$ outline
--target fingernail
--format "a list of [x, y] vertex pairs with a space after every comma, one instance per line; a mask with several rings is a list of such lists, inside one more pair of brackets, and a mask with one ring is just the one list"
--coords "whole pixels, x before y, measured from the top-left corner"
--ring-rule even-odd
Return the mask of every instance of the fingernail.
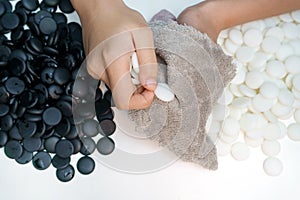
[[147, 80], [145, 84], [147, 86], [153, 86], [157, 85], [157, 81], [153, 79], [149, 79], [151, 80]]

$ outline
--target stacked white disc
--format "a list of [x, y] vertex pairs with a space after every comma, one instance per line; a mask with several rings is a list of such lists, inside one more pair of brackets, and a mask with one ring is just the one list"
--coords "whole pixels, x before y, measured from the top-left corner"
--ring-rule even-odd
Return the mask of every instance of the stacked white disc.
[[223, 97], [219, 99], [218, 103], [213, 110], [211, 126], [207, 129], [210, 135], [218, 135], [216, 143], [219, 156], [223, 156], [231, 154], [233, 158], [240, 161], [245, 160], [250, 156], [251, 148], [260, 147], [262, 151], [267, 157], [262, 165], [266, 173], [271, 176], [279, 176], [283, 169], [283, 164], [277, 157], [281, 150], [280, 140], [286, 137], [294, 141], [300, 141], [300, 10], [294, 12], [262, 20], [255, 21], [241, 25], [222, 31], [217, 41], [222, 47], [225, 53], [234, 57], [234, 61], [237, 65], [237, 72], [236, 76], [225, 90]]

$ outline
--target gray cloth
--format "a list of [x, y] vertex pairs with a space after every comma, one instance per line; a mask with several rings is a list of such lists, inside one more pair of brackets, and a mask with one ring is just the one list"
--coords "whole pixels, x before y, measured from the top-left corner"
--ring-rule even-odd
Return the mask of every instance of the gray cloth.
[[205, 129], [206, 122], [214, 104], [221, 95], [226, 85], [232, 80], [235, 75], [235, 67], [232, 63], [232, 59], [224, 54], [220, 46], [216, 44], [205, 34], [201, 33], [192, 27], [184, 25], [179, 25], [175, 22], [171, 20], [165, 21], [154, 21], [149, 24], [153, 31], [157, 56], [159, 64], [159, 82], [164, 82], [168, 84], [175, 94], [175, 100], [168, 103], [155, 99], [151, 107], [144, 110], [134, 110], [129, 112], [129, 118], [136, 123], [136, 132], [145, 134], [152, 140], [158, 143], [158, 145], [166, 147], [179, 157], [184, 161], [196, 163], [208, 169], [216, 170], [218, 166], [215, 144], [207, 135]]

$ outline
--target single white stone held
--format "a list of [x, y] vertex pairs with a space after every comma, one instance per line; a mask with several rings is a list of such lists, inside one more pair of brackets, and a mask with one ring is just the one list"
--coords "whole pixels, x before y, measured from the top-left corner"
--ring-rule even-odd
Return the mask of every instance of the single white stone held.
[[175, 97], [174, 93], [172, 91], [168, 85], [164, 83], [158, 83], [157, 86], [156, 90], [154, 92], [157, 98], [165, 102], [169, 102], [172, 101]]

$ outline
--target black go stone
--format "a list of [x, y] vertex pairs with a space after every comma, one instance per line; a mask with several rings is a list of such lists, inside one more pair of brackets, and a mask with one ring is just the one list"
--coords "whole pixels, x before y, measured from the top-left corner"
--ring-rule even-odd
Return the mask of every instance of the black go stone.
[[114, 133], [116, 129], [116, 125], [115, 122], [109, 119], [105, 119], [101, 121], [100, 122], [100, 133], [104, 136], [110, 136]]
[[17, 159], [16, 160], [17, 163], [22, 164], [26, 164], [32, 161], [33, 155], [33, 153], [31, 152], [29, 152], [25, 150], [23, 150], [23, 152], [21, 156]]
[[4, 151], [7, 157], [13, 159], [17, 159], [21, 156], [23, 152], [23, 148], [19, 141], [13, 140], [9, 140], [6, 144], [4, 148]]
[[69, 157], [63, 158], [57, 155], [56, 155], [52, 158], [52, 162], [51, 160], [53, 166], [58, 169], [61, 169], [66, 167], [70, 164], [71, 158]]
[[57, 155], [63, 158], [65, 158], [69, 157], [73, 154], [74, 150], [74, 146], [73, 146], [72, 142], [66, 139], [65, 139], [58, 141], [55, 147], [55, 151]]
[[85, 157], [81, 157], [78, 161], [77, 164], [77, 168], [78, 170], [81, 174], [86, 175], [90, 174], [94, 171], [95, 167], [95, 161], [91, 158], [87, 156], [83, 156]]
[[61, 169], [57, 169], [56, 174], [56, 175], [59, 181], [60, 180], [62, 182], [68, 182], [74, 178], [75, 172], [74, 167], [72, 165], [68, 165], [67, 167]]
[[22, 3], [25, 9], [27, 9], [29, 11], [33, 11], [37, 9], [39, 5], [39, 1], [37, 0], [21, 0]]
[[8, 136], [6, 132], [2, 131], [0, 131], [0, 148], [4, 147], [8, 140]]
[[44, 170], [48, 168], [50, 166], [51, 162], [51, 155], [50, 157], [49, 153], [41, 151], [41, 152], [36, 153], [33, 157], [32, 162], [34, 167], [39, 170]]
[[113, 152], [115, 148], [115, 144], [113, 140], [111, 138], [107, 137], [103, 137], [99, 139], [97, 143], [97, 149], [100, 154], [104, 155], [108, 155], [112, 153]]

